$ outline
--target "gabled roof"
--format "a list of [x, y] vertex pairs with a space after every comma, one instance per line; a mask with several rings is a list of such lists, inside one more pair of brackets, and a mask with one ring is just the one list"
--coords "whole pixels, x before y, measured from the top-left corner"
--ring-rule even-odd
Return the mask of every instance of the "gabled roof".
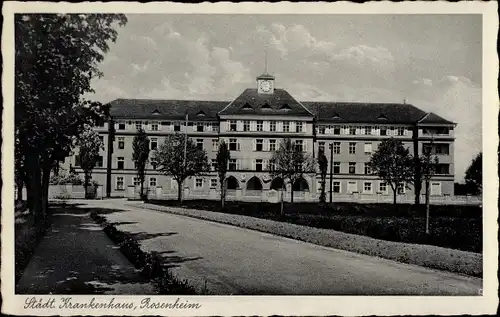
[[[261, 114], [270, 115], [311, 116], [312, 118], [313, 114], [299, 102], [292, 97], [288, 92], [282, 89], [275, 89], [273, 94], [259, 94], [257, 89], [247, 89], [219, 113], [221, 115], [239, 115], [250, 114], [257, 115]], [[251, 109], [243, 109], [247, 103], [253, 108]], [[266, 103], [270, 108], [268, 109], [261, 109]]]
[[[187, 100], [162, 100], [140, 99], [118, 99], [109, 103], [111, 107], [110, 113], [113, 118], [124, 118], [128, 119], [139, 118], [172, 119], [184, 120], [187, 113], [188, 119], [194, 121], [209, 121], [217, 119], [217, 112], [224, 108], [229, 103], [222, 101], [209, 101]], [[203, 112], [205, 115], [198, 115]]]
[[454, 123], [443, 118], [437, 115], [432, 112], [431, 112], [429, 113], [428, 113], [422, 118], [418, 121], [419, 123], [428, 124], [426, 123], [432, 124], [436, 123], [445, 124], [454, 124]]
[[[302, 102], [303, 105], [311, 110], [315, 115], [317, 121], [329, 122], [356, 123], [400, 123], [404, 124], [409, 123], [415, 123], [426, 115], [424, 111], [419, 109], [412, 105], [408, 104], [382, 103], [365, 103], [343, 102]], [[444, 122], [449, 122], [443, 119]]]

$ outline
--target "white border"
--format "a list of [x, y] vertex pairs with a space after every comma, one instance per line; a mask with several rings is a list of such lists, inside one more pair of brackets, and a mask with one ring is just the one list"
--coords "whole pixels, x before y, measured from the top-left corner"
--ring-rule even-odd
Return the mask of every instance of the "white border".
[[[163, 3], [78, 3], [6, 2], [3, 7], [4, 23], [2, 42], [4, 69], [2, 86], [4, 99], [3, 122], [2, 176], [3, 180], [2, 195], [3, 208], [2, 217], [2, 291], [3, 301], [2, 312], [10, 314], [49, 315], [166, 315], [175, 316], [240, 315], [350, 315], [463, 314], [494, 314], [498, 304], [497, 290], [498, 282], [496, 273], [498, 264], [497, 220], [498, 216], [497, 201], [498, 188], [497, 167], [497, 150], [498, 142], [497, 125], [498, 111], [497, 78], [499, 66], [496, 51], [496, 38], [498, 27], [497, 2], [471, 2], [458, 3], [436, 2], [419, 2], [405, 3], [377, 2], [361, 4], [345, 3], [247, 3], [185, 4]], [[180, 300], [200, 303], [203, 307], [198, 310], [158, 310], [106, 311], [82, 310], [74, 311], [57, 309], [51, 310], [25, 311], [23, 307], [26, 296], [14, 295], [13, 230], [13, 215], [14, 187], [9, 185], [14, 183], [14, 131], [13, 127], [14, 109], [14, 83], [13, 79], [14, 54], [13, 13], [93, 12], [112, 13], [125, 13], [211, 14], [215, 13], [230, 14], [376, 14], [384, 13], [397, 14], [483, 14], [483, 131], [484, 207], [484, 291], [483, 296], [446, 297], [442, 296], [427, 297], [417, 296], [260, 296], [182, 296]], [[141, 296], [112, 296], [119, 300], [140, 300]], [[178, 296], [162, 296], [163, 301], [174, 301]], [[108, 300], [110, 296], [95, 296], [96, 299]], [[71, 296], [76, 299], [89, 299], [89, 296]]]

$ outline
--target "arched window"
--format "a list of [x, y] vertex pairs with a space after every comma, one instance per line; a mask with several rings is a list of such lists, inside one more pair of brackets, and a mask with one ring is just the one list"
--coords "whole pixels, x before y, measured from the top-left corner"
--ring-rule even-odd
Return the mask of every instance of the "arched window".
[[293, 191], [309, 191], [309, 187], [307, 181], [303, 178], [299, 178], [301, 179], [296, 180], [294, 184], [293, 185]]
[[283, 186], [283, 182], [282, 178], [278, 177], [271, 182], [271, 184], [270, 188], [276, 190], [281, 190], [282, 186]]
[[237, 179], [233, 176], [230, 176], [226, 179], [227, 189], [232, 190], [239, 189], [239, 183]]
[[261, 182], [260, 179], [255, 176], [248, 180], [247, 185], [247, 190], [262, 190], [263, 187]]

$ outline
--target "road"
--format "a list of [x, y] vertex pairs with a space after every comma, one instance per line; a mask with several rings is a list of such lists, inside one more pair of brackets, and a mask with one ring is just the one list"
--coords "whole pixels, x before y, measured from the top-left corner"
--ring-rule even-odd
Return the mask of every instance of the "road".
[[117, 222], [118, 228], [136, 234], [145, 250], [160, 252], [177, 276], [188, 279], [196, 288], [208, 290], [208, 294], [225, 295], [478, 295], [482, 285], [481, 279], [454, 274], [316, 245], [246, 229], [162, 212], [142, 209], [126, 205], [126, 200], [81, 201], [81, 207], [102, 208], [110, 222]]

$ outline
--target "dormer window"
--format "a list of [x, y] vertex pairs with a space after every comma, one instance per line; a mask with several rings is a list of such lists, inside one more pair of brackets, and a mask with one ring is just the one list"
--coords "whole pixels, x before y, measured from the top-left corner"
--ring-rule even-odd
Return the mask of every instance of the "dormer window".
[[387, 120], [387, 118], [384, 114], [380, 114], [378, 118], [376, 119], [381, 120]]
[[265, 103], [261, 108], [261, 109], [266, 110], [270, 110], [271, 108], [271, 106], [267, 103]]
[[196, 116], [199, 117], [204, 117], [206, 115], [204, 111], [202, 110], [200, 110], [197, 114]]
[[158, 115], [162, 113], [157, 109], [156, 109], [154, 110], [153, 110], [151, 114], [154, 115]]
[[339, 114], [335, 112], [332, 116], [332, 119], [341, 119], [340, 115]]
[[287, 104], [286, 103], [279, 109], [284, 110], [291, 110], [291, 107]]
[[249, 103], [245, 103], [243, 107], [241, 108], [244, 110], [251, 110], [253, 109], [250, 105]]

